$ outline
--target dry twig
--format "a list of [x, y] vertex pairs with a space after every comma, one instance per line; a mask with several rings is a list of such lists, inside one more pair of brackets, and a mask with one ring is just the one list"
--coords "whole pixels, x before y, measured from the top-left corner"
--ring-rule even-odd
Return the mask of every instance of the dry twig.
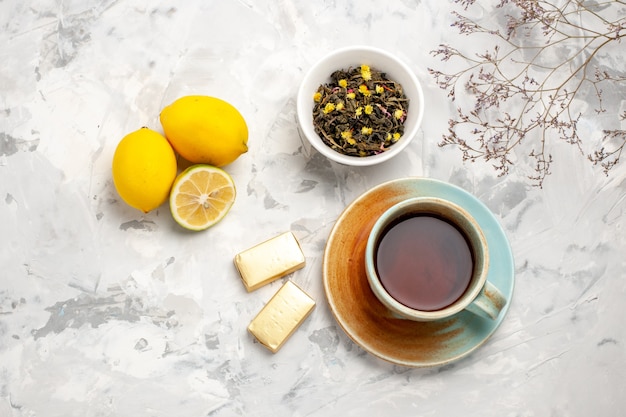
[[[530, 141], [528, 154], [532, 158], [534, 174], [529, 176], [534, 185], [542, 186], [553, 162], [549, 141], [560, 139], [579, 148], [583, 154], [590, 138], [582, 138], [578, 126], [583, 118], [615, 111], [605, 107], [606, 90], [623, 101], [626, 88], [626, 71], [623, 65], [611, 69], [611, 48], [625, 48], [620, 42], [626, 34], [626, 1], [538, 0], [498, 0], [495, 17], [485, 23], [454, 12], [454, 25], [461, 34], [484, 37], [493, 43], [491, 49], [473, 54], [443, 44], [430, 53], [449, 64], [459, 60], [464, 64], [460, 70], [447, 72], [429, 68], [437, 83], [455, 101], [462, 93], [471, 99], [471, 109], [458, 106], [456, 116], [449, 120], [448, 130], [439, 146], [456, 145], [462, 150], [463, 160], [483, 159], [491, 162], [500, 175], [506, 175], [516, 159], [512, 151], [526, 141]], [[626, 132], [619, 123], [626, 121], [626, 111], [617, 110], [615, 120], [617, 128], [603, 130], [601, 138], [592, 138], [592, 149], [586, 157], [595, 165], [600, 165], [606, 174], [618, 163], [626, 145]], [[454, 0], [468, 12], [476, 0]], [[584, 109], [580, 102], [591, 102], [590, 109]]]

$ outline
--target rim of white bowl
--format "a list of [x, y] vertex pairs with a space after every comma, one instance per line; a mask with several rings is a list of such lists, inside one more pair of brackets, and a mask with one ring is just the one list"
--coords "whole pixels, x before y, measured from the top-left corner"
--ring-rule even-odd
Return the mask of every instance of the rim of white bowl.
[[[299, 87], [296, 103], [296, 112], [300, 130], [310, 144], [320, 153], [330, 159], [340, 164], [354, 166], [365, 166], [374, 165], [389, 160], [403, 151], [410, 143], [418, 133], [423, 118], [424, 108], [424, 99], [422, 87], [415, 74], [406, 63], [395, 55], [387, 51], [376, 47], [358, 45], [337, 49], [324, 56], [313, 65], [306, 73]], [[314, 129], [312, 119], [313, 102], [312, 97], [314, 93], [321, 84], [329, 82], [331, 73], [339, 69], [365, 64], [388, 74], [389, 78], [401, 84], [405, 93], [411, 101], [405, 124], [405, 131], [399, 141], [388, 150], [380, 154], [364, 157], [348, 156], [334, 150], [324, 143]], [[368, 56], [378, 56], [389, 62], [389, 67], [383, 67], [365, 62]], [[406, 130], [409, 120], [413, 124]], [[336, 63], [333, 61], [345, 61]]]

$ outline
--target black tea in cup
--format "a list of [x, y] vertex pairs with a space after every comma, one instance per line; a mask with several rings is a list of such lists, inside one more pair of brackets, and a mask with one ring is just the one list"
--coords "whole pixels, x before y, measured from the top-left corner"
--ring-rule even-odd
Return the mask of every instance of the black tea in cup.
[[377, 245], [375, 265], [380, 281], [387, 292], [398, 301], [410, 308], [425, 311], [436, 311], [451, 305], [460, 298], [467, 289], [473, 274], [473, 259], [471, 247], [462, 231], [449, 221], [435, 215], [425, 214], [413, 215], [409, 213], [391, 223], [383, 232]]

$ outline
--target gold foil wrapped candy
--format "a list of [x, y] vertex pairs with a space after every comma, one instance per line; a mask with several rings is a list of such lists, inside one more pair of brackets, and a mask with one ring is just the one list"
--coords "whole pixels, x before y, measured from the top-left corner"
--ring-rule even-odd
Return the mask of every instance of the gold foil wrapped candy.
[[286, 341], [308, 316], [312, 311], [315, 306], [315, 301], [306, 293], [291, 281], [287, 281], [261, 310], [248, 326], [248, 331], [256, 337], [258, 341], [274, 353], [278, 351]]
[[236, 255], [234, 259], [234, 263], [240, 274], [247, 291], [252, 291], [281, 277], [300, 269], [305, 266], [305, 258], [298, 242], [292, 232], [286, 232], [259, 244]]

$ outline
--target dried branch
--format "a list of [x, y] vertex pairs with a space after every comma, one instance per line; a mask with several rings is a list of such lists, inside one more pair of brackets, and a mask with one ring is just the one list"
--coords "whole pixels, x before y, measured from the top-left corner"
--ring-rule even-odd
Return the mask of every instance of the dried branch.
[[[590, 138], [579, 136], [579, 125], [588, 115], [607, 114], [604, 90], [626, 94], [626, 71], [622, 68], [611, 68], [606, 62], [612, 47], [618, 47], [626, 33], [626, 2], [622, 0], [598, 2], [567, 0], [499, 0], [495, 7], [496, 15], [483, 20], [468, 18], [455, 11], [453, 25], [461, 34], [491, 41], [493, 46], [481, 52], [465, 52], [444, 43], [430, 53], [448, 64], [462, 62], [462, 69], [455, 71], [429, 70], [439, 87], [447, 91], [450, 98], [458, 102], [461, 96], [471, 99], [471, 106], [458, 105], [456, 117], [449, 120], [448, 129], [439, 146], [456, 145], [461, 149], [463, 160], [472, 161], [480, 159], [491, 162], [499, 175], [506, 175], [517, 159], [513, 151], [523, 143], [530, 148], [528, 155], [535, 161], [531, 165], [535, 173], [529, 176], [533, 184], [541, 187], [553, 164], [553, 157], [549, 151], [551, 142], [559, 139], [575, 146], [584, 154]], [[618, 163], [626, 142], [626, 129], [603, 130], [602, 137], [593, 139], [592, 150], [586, 157], [592, 164], [601, 166], [606, 174]], [[454, 0], [467, 11], [476, 6], [473, 0]], [[591, 110], [583, 109], [580, 102], [591, 102]], [[625, 113], [615, 119], [617, 125], [626, 118]]]

